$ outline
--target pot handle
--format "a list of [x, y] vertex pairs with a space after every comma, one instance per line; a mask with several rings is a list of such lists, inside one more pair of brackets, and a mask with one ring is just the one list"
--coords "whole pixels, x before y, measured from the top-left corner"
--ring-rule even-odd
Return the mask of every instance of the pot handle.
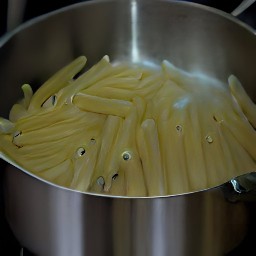
[[241, 2], [240, 5], [235, 8], [231, 13], [233, 16], [237, 16], [239, 15], [252, 5], [256, 0], [245, 0]]
[[231, 202], [244, 201], [251, 202], [255, 201], [256, 203], [256, 171], [255, 171], [237, 177], [232, 179], [226, 183], [225, 184], [224, 183], [222, 188], [226, 199]]

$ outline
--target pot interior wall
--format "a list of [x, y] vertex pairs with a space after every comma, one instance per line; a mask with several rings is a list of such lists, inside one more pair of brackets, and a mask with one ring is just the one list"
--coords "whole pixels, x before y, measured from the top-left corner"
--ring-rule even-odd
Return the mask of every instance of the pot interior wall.
[[179, 67], [192, 72], [200, 72], [217, 78], [225, 82], [230, 74], [235, 74], [240, 80], [253, 100], [256, 100], [256, 81], [255, 62], [256, 56], [255, 35], [242, 25], [235, 22], [233, 18], [228, 18], [203, 8], [198, 8], [188, 3], [169, 3], [169, 1], [145, 1], [103, 1], [98, 4], [90, 3], [79, 4], [39, 19], [26, 26], [12, 36], [0, 49], [0, 93], [1, 101], [0, 116], [7, 116], [9, 110], [13, 103], [21, 97], [21, 84], [30, 83], [35, 89], [51, 75], [79, 55], [85, 55], [88, 59], [88, 67], [95, 63], [107, 53], [112, 61], [127, 61], [142, 62], [146, 64], [159, 64], [162, 60], [167, 59]]
[[[230, 74], [235, 74], [241, 81], [251, 98], [256, 102], [256, 37], [251, 30], [236, 22], [232, 18], [208, 9], [189, 4], [166, 1], [143, 0], [139, 1], [100, 1], [75, 5], [33, 21], [19, 29], [0, 47], [0, 116], [8, 117], [9, 109], [22, 95], [20, 87], [25, 83], [31, 84], [34, 89], [38, 88], [44, 81], [64, 65], [80, 55], [85, 55], [88, 59], [88, 68], [107, 54], [113, 62], [123, 61], [139, 62], [148, 65], [160, 64], [165, 58], [186, 71], [199, 72], [215, 77], [225, 82]], [[15, 234], [23, 244], [33, 252], [43, 256], [62, 256], [69, 255], [80, 256], [85, 255], [145, 256], [166, 256], [175, 247], [176, 256], [197, 255], [218, 256], [235, 246], [244, 237], [248, 213], [244, 203], [232, 204], [224, 200], [221, 190], [214, 190], [204, 194], [153, 200], [137, 200], [94, 197], [58, 188], [40, 181], [11, 166], [6, 169], [5, 187], [6, 209], [8, 219]], [[225, 241], [229, 238], [238, 238], [231, 241]], [[199, 237], [195, 236], [195, 232], [199, 232]]]

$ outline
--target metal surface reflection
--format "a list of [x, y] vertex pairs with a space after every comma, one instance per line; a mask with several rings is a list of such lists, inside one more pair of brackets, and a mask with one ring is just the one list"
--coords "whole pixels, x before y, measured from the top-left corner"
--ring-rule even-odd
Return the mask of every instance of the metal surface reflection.
[[[105, 54], [109, 55], [113, 61], [129, 61], [158, 64], [164, 59], [169, 59], [177, 66], [189, 71], [194, 70], [213, 76], [224, 82], [233, 71], [238, 76], [252, 99], [256, 100], [255, 82], [256, 38], [254, 32], [231, 16], [196, 5], [162, 0], [145, 0], [117, 1], [111, 0], [79, 4], [32, 21], [6, 36], [0, 48], [0, 115], [6, 117], [10, 108], [16, 100], [20, 98], [20, 86], [23, 82], [30, 83], [35, 89], [48, 77], [73, 58], [82, 54], [88, 57], [88, 67], [94, 63]], [[109, 256], [167, 256], [171, 254], [177, 256], [219, 256], [226, 253], [240, 243], [246, 233], [248, 226], [248, 209], [243, 201], [230, 199], [227, 193], [231, 187], [221, 187], [184, 195], [154, 198], [124, 198], [97, 196], [64, 189], [42, 181], [8, 164], [5, 170], [5, 199], [6, 216], [15, 235], [23, 246], [33, 253], [40, 256]]]
[[138, 41], [138, 19], [137, 2], [136, 0], [132, 0], [131, 3], [131, 28], [132, 32], [131, 35], [132, 47], [131, 51], [132, 57], [131, 55], [131, 60], [136, 63], [137, 62], [141, 59], [139, 58]]
[[6, 195], [8, 199], [7, 210], [11, 226], [20, 242], [33, 253], [40, 255], [55, 256], [68, 256], [72, 255], [79, 256], [85, 255], [142, 256], [168, 256], [171, 250], [175, 256], [194, 255], [201, 255], [216, 256], [228, 251], [238, 244], [244, 236], [247, 228], [247, 211], [245, 206], [242, 202], [230, 203], [225, 199], [221, 188], [180, 196], [157, 198], [132, 199], [126, 198], [112, 198], [97, 196], [91, 196], [55, 187], [37, 180], [9, 165], [6, 175]]

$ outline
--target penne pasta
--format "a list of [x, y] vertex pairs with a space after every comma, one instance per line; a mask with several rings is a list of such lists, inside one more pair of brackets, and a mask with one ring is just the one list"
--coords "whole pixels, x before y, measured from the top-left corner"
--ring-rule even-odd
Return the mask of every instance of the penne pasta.
[[254, 104], [247, 94], [245, 90], [242, 86], [239, 80], [233, 75], [231, 75], [228, 80], [229, 81], [229, 85], [232, 95], [234, 96], [238, 103], [241, 107], [245, 115], [256, 130], [256, 104]]
[[83, 94], [79, 94], [75, 96], [74, 95], [73, 102], [76, 106], [84, 111], [92, 112], [96, 113], [112, 115], [123, 117], [125, 117], [129, 111], [130, 108], [132, 104], [128, 101], [121, 100], [111, 99], [102, 98], [97, 96]]
[[139, 150], [141, 157], [142, 163], [144, 170], [144, 172], [148, 193], [149, 196], [163, 195], [166, 194], [165, 189], [166, 191], [165, 185], [162, 165], [159, 147], [159, 141], [157, 129], [154, 119], [147, 119], [142, 123], [138, 139]]
[[68, 65], [67, 66], [63, 68], [55, 74], [40, 87], [35, 93], [31, 99], [31, 101], [28, 108], [28, 111], [31, 112], [35, 111], [41, 107], [41, 104], [51, 96], [67, 85], [72, 78], [83, 68], [86, 62], [86, 57], [82, 56], [76, 59]]
[[30, 84], [22, 84], [23, 98], [13, 105], [9, 113], [9, 119], [0, 118], [0, 157], [9, 160], [17, 165], [43, 179], [58, 185], [80, 191], [98, 194], [137, 197], [173, 195], [197, 191], [217, 186], [239, 175], [256, 170], [256, 106], [243, 87], [240, 81], [233, 75], [228, 78], [228, 85], [203, 74], [188, 72], [177, 67], [165, 59], [159, 67], [153, 68], [138, 64], [121, 62], [112, 64], [107, 55], [83, 72], [87, 59], [83, 56], [79, 57], [52, 76], [34, 93]]
[[[91, 181], [90, 190], [95, 192], [104, 190], [105, 182], [108, 171], [107, 167], [106, 169], [106, 164], [109, 160], [110, 156], [108, 155], [113, 155], [112, 151], [111, 153], [111, 145], [115, 144], [116, 139], [116, 135], [118, 132], [122, 123], [122, 118], [115, 116], [109, 115], [104, 124], [102, 133], [100, 149], [99, 148], [99, 153], [96, 166], [94, 171], [92, 180]], [[100, 177], [101, 177], [102, 182], [97, 182]]]

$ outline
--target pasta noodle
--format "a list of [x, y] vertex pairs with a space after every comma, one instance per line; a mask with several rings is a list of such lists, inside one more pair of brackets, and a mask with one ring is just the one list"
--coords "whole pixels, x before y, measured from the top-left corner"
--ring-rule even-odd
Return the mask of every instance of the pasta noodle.
[[125, 63], [111, 64], [108, 55], [104, 57], [87, 71], [77, 75], [85, 66], [86, 58], [81, 56], [50, 77], [34, 94], [31, 85], [25, 84], [21, 87], [25, 98], [12, 106], [8, 119], [0, 118], [0, 156], [8, 159], [17, 165], [43, 179], [58, 185], [85, 192], [125, 196], [157, 196], [179, 194], [201, 190], [219, 185], [236, 176], [256, 170], [256, 106], [249, 97], [238, 79], [232, 75], [228, 78], [228, 86], [215, 79], [186, 72], [176, 67], [165, 59], [157, 70], [145, 66]]

